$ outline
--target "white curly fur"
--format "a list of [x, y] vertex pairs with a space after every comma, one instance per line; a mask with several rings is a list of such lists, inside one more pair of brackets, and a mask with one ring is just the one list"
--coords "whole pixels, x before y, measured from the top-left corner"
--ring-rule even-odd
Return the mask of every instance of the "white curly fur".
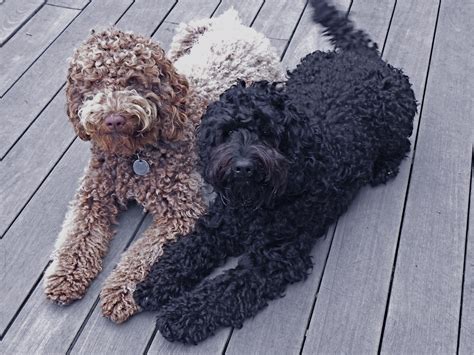
[[[249, 83], [260, 80], [275, 81], [282, 81], [286, 79], [284, 72], [275, 49], [264, 35], [247, 26], [243, 25], [236, 10], [232, 8], [219, 17], [193, 21], [188, 24], [181, 24], [171, 46], [169, 54], [171, 59], [175, 59], [174, 65], [178, 72], [185, 76], [200, 96], [206, 98], [209, 103], [217, 100], [220, 93], [234, 84], [240, 79]], [[183, 55], [179, 56], [183, 49], [184, 41], [194, 41], [191, 46]]]

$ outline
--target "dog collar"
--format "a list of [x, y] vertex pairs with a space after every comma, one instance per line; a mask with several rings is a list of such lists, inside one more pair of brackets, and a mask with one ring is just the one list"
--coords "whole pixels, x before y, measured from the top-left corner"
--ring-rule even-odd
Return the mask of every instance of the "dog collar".
[[135, 174], [141, 176], [143, 176], [149, 173], [150, 169], [150, 167], [149, 163], [145, 160], [141, 159], [138, 153], [136, 154], [137, 158], [137, 159], [134, 160], [133, 163], [132, 167]]

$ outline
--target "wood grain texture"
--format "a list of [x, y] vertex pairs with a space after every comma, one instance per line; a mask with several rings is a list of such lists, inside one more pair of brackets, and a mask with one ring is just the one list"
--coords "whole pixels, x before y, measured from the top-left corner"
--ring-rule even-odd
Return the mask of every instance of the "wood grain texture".
[[92, 0], [47, 0], [47, 3], [52, 5], [76, 9], [82, 9]]
[[[332, 47], [327, 38], [322, 35], [323, 28], [319, 24], [315, 24], [312, 19], [312, 8], [308, 5], [307, 5], [303, 14], [290, 42], [286, 53], [289, 53], [283, 59], [283, 63], [287, 68], [292, 69], [297, 65], [304, 56], [316, 50], [330, 50]], [[341, 9], [348, 9], [351, 3], [351, 0], [333, 0], [334, 5]]]
[[67, 67], [67, 58], [72, 55], [74, 48], [84, 41], [92, 27], [97, 26], [105, 27], [116, 22], [127, 9], [133, 0], [102, 0], [90, 4], [42, 55], [7, 93], [0, 102], [0, 117], [2, 117], [2, 128], [0, 132], [0, 159], [4, 158], [7, 151], [35, 119], [65, 82]]
[[263, 33], [271, 39], [283, 40], [288, 41], [290, 37], [305, 6], [306, 1], [304, 0], [289, 1], [271, 0], [266, 0], [253, 26], [258, 31]]
[[198, 19], [208, 17], [214, 12], [219, 4], [219, 0], [202, 0], [198, 1], [192, 0], [179, 0], [178, 2], [161, 26], [155, 33], [152, 38], [160, 43], [162, 47], [167, 52], [174, 36], [178, 25], [183, 22], [188, 22], [194, 19]]
[[249, 27], [262, 6], [265, 0], [224, 0], [219, 6], [213, 16], [219, 16], [230, 8], [232, 7], [237, 10], [240, 18], [243, 24]]
[[0, 98], [4, 95], [6, 91], [28, 68], [34, 61], [75, 17], [80, 12], [77, 10], [48, 6], [44, 6], [31, 20], [16, 33], [14, 37], [7, 42], [4, 46], [0, 48]]
[[474, 62], [466, 59], [474, 56], [474, 44], [470, 31], [474, 8], [474, 3], [460, 5], [456, 1], [442, 0], [421, 118], [413, 168], [406, 206], [389, 306], [382, 345], [382, 353], [412, 353], [447, 354], [456, 352], [457, 344], [468, 207], [470, 175], [471, 171], [472, 118], [474, 114], [474, 77], [465, 73], [473, 73]]
[[471, 182], [470, 201], [469, 222], [467, 240], [467, 246], [465, 264], [463, 292], [462, 317], [461, 322], [459, 348], [459, 354], [464, 355], [474, 354], [474, 273], [474, 193], [473, 189], [474, 185], [474, 165], [471, 171]]
[[0, 47], [12, 37], [16, 31], [42, 6], [45, 1], [43, 0], [24, 0], [20, 1], [15, 0], [11, 0], [0, 3]]
[[74, 132], [65, 112], [65, 93], [62, 89], [59, 93], [38, 118], [33, 126], [24, 135], [21, 142], [13, 147], [8, 156], [1, 162], [0, 177], [0, 236], [5, 237], [7, 229], [11, 224], [61, 156], [71, 143], [75, 136]]
[[175, 6], [176, 0], [136, 0], [133, 4], [127, 11], [117, 24], [117, 27], [125, 31], [132, 31], [149, 37], [158, 27], [165, 18], [170, 10]]

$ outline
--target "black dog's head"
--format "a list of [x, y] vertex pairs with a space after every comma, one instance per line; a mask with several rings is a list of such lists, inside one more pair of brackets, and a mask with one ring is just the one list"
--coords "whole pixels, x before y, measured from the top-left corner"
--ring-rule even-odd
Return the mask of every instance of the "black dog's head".
[[200, 157], [205, 180], [212, 185], [224, 202], [233, 206], [258, 207], [264, 204], [271, 205], [274, 200], [285, 193], [292, 166], [301, 143], [301, 126], [295, 123], [295, 114], [288, 105], [283, 85], [258, 82], [247, 88], [242, 81], [225, 92], [218, 101], [210, 105], [202, 120], [198, 133]]

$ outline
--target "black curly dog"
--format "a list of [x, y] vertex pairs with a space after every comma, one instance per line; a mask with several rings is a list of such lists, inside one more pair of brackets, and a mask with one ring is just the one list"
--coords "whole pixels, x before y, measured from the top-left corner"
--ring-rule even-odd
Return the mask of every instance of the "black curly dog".
[[[355, 30], [352, 23], [332, 6], [321, 0], [310, 0], [314, 8], [314, 20], [324, 26], [327, 34], [337, 49], [330, 52], [317, 51], [305, 57], [284, 84], [259, 82], [247, 87], [242, 84], [234, 86], [223, 94], [218, 102], [211, 105], [203, 118], [199, 133], [199, 147], [205, 180], [213, 186], [218, 195], [207, 215], [199, 220], [193, 232], [168, 245], [146, 280], [137, 287], [134, 297], [143, 310], [159, 310], [157, 328], [167, 340], [197, 344], [224, 326], [241, 327], [245, 319], [254, 316], [271, 300], [282, 296], [287, 285], [304, 279], [312, 266], [310, 252], [316, 238], [321, 237], [344, 211], [362, 186], [384, 183], [398, 173], [399, 164], [409, 151], [416, 101], [408, 79], [402, 72], [382, 60], [375, 45], [364, 32]], [[203, 280], [217, 266], [222, 264], [228, 256], [242, 255], [236, 267], [210, 279]]]

